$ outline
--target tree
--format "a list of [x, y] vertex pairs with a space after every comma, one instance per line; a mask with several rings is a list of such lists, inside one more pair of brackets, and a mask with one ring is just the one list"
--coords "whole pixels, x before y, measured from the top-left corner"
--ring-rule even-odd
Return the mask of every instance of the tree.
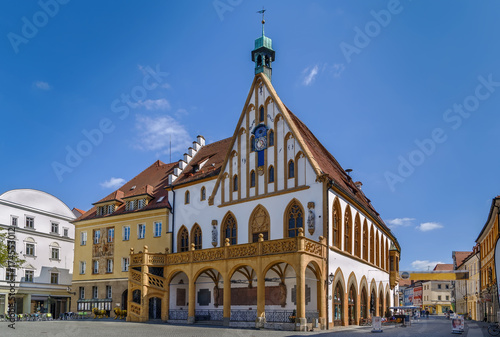
[[0, 267], [19, 269], [26, 261], [20, 258], [16, 251], [15, 242], [14, 240], [15, 236], [11, 232], [7, 232], [6, 233], [4, 229], [0, 229]]

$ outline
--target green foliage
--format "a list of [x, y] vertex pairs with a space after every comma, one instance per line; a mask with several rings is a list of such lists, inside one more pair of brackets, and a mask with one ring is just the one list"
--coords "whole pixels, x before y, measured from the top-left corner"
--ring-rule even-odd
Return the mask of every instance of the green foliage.
[[7, 243], [8, 242], [7, 238], [8, 234], [4, 229], [0, 229], [0, 267], [10, 267], [18, 269], [23, 265], [26, 261], [20, 258], [18, 254], [15, 249], [10, 249], [9, 253], [9, 247]]

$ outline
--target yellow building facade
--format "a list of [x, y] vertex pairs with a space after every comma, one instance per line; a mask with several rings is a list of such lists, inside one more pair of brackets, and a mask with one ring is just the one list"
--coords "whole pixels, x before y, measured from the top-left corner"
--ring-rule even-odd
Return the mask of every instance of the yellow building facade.
[[500, 203], [500, 195], [493, 199], [489, 214], [486, 223], [475, 242], [479, 245], [480, 255], [480, 294], [479, 317], [481, 320], [486, 318], [487, 322], [494, 322], [498, 321], [498, 304], [495, 267], [494, 262], [494, 252], [496, 243], [499, 236], [498, 233], [498, 223]]

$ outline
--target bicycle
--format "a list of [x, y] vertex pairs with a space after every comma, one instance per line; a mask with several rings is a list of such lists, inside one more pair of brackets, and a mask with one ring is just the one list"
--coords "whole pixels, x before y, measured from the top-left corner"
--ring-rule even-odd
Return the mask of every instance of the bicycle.
[[496, 324], [491, 324], [488, 328], [488, 333], [493, 336], [496, 336], [500, 334], [500, 327], [498, 323], [494, 323]]

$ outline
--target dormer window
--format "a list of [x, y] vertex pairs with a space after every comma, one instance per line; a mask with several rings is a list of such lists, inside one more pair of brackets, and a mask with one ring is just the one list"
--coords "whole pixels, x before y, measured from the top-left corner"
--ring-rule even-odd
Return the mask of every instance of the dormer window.
[[201, 167], [197, 164], [193, 165], [193, 171], [194, 173], [199, 172], [200, 168]]

